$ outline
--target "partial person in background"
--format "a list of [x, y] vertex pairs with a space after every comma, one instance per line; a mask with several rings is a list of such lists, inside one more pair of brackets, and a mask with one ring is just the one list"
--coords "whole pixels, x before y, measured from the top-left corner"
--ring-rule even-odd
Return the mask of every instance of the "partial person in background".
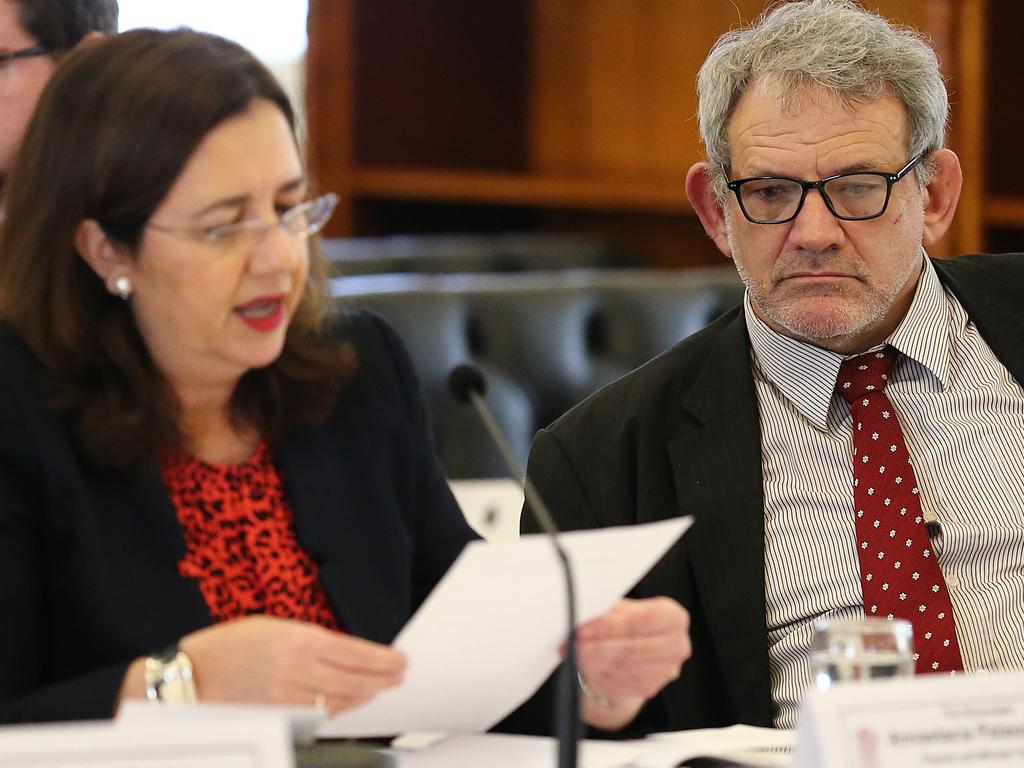
[[[12, 171], [7, 200], [9, 224], [0, 235], [0, 611], [0, 657], [10, 661], [0, 679], [0, 722], [110, 717], [125, 698], [315, 704], [334, 712], [359, 704], [402, 680], [405, 658], [387, 646], [472, 536], [435, 457], [418, 384], [400, 341], [381, 321], [369, 315], [329, 316], [323, 264], [308, 241], [329, 218], [337, 198], [311, 190], [296, 142], [292, 107], [271, 74], [243, 48], [221, 38], [192, 32], [139, 30], [112, 37], [69, 56], [45, 90]], [[600, 682], [601, 700], [585, 700], [583, 715], [594, 726], [615, 729], [634, 723], [644, 703], [677, 674], [689, 651], [685, 611], [671, 600], [626, 601], [581, 630], [581, 669]], [[541, 699], [517, 721], [529, 730], [548, 728], [549, 713]]]
[[679, 729], [742, 723], [792, 727], [811, 675], [807, 654], [817, 617], [901, 617], [914, 624], [917, 672], [1024, 668], [1024, 258], [1020, 253], [933, 261], [924, 250], [947, 233], [963, 180], [957, 156], [944, 145], [949, 102], [936, 54], [922, 36], [843, 0], [813, 0], [779, 4], [749, 28], [728, 33], [713, 47], [698, 77], [700, 127], [708, 159], [690, 168], [687, 194], [711, 239], [736, 267], [746, 286], [745, 304], [571, 411], [536, 438], [528, 470], [564, 529], [627, 524], [692, 513], [695, 526], [640, 585], [636, 595], [672, 595], [692, 613], [693, 657], [667, 691]]
[[81, 44], [90, 42], [117, 31], [118, 15], [118, 0], [0, 0], [0, 197], [6, 181], [11, 163], [39, 97], [61, 57]]

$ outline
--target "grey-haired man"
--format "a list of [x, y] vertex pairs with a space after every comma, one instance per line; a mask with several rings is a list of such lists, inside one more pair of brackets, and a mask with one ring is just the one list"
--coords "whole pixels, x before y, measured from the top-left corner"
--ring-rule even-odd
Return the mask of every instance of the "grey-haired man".
[[747, 723], [792, 727], [810, 675], [807, 650], [818, 616], [907, 618], [915, 625], [918, 672], [1024, 667], [1024, 312], [1024, 257], [1015, 254], [931, 261], [924, 250], [949, 228], [961, 187], [960, 161], [943, 143], [949, 103], [934, 51], [920, 36], [844, 0], [806, 0], [776, 6], [751, 27], [723, 36], [709, 54], [698, 78], [701, 129], [708, 157], [687, 174], [687, 193], [710, 238], [734, 262], [747, 287], [744, 305], [566, 414], [536, 438], [528, 470], [564, 528], [638, 523], [683, 514], [694, 514], [696, 525], [637, 588], [637, 595], [672, 595], [691, 613], [692, 658], [668, 690], [677, 729]]

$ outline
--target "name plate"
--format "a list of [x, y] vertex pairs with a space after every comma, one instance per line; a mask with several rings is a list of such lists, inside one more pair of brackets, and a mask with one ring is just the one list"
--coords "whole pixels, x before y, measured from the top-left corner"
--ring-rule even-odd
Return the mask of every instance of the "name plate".
[[171, 723], [161, 726], [150, 724], [136, 726], [109, 722], [0, 727], [0, 764], [5, 768], [294, 768], [294, 757], [289, 726], [285, 719], [260, 718], [227, 722], [190, 723], [185, 727]]
[[828, 691], [809, 690], [802, 705], [794, 764], [797, 768], [835, 767], [840, 768], [934, 768], [944, 766], [998, 768], [1018, 768], [1024, 765], [1024, 673], [979, 673], [971, 675], [936, 675], [837, 685]]

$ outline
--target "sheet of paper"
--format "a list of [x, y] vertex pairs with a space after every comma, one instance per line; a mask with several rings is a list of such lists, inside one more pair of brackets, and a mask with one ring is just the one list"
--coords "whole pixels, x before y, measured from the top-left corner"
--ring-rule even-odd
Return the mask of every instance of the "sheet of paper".
[[[717, 758], [750, 766], [789, 766], [789, 749], [794, 739], [794, 732], [739, 725], [726, 728], [656, 734], [644, 740], [620, 741], [580, 741], [579, 766], [585, 768], [674, 768], [684, 761], [699, 757]], [[533, 768], [549, 768], [554, 765], [557, 746], [555, 739], [497, 734], [467, 735], [450, 737], [417, 749], [388, 751], [395, 757], [399, 768]]]
[[0, 763], [6, 768], [160, 768], [294, 768], [294, 754], [287, 724], [283, 718], [272, 719], [262, 718], [258, 722], [239, 720], [231, 722], [216, 721], [190, 723], [189, 728], [169, 728], [152, 724], [102, 723], [0, 727]]
[[[398, 768], [518, 768], [550, 768], [556, 763], [557, 743], [553, 738], [496, 734], [466, 735], [454, 736], [423, 749], [411, 752], [392, 750], [388, 753], [394, 757]], [[642, 749], [638, 742], [624, 742], [583, 740], [579, 744], [579, 768], [621, 768], [632, 765]]]
[[[550, 542], [544, 535], [529, 535], [514, 541], [474, 542], [468, 545], [393, 644], [409, 658], [403, 685], [384, 692], [367, 704], [326, 721], [317, 733], [324, 737], [392, 735], [409, 731], [478, 732], [487, 730], [529, 697], [551, 673], [560, 661], [559, 648], [565, 637], [565, 598], [562, 574]], [[678, 518], [642, 525], [565, 533], [560, 537], [571, 561], [576, 584], [578, 621], [584, 622], [605, 612], [649, 570], [690, 525], [690, 518]]]
[[741, 725], [734, 725], [729, 727], [654, 734], [640, 743], [640, 752], [634, 764], [636, 768], [673, 768], [684, 761], [699, 757], [716, 758], [752, 766], [789, 766], [791, 759], [790, 753], [796, 737], [792, 731]]

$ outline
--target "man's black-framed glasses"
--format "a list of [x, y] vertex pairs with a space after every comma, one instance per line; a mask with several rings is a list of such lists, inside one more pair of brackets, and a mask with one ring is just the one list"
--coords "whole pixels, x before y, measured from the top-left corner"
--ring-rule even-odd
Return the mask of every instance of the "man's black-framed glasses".
[[48, 46], [41, 44], [37, 44], [26, 48], [14, 51], [0, 53], [0, 68], [10, 62], [20, 59], [46, 55], [51, 52]]
[[[750, 222], [760, 224], [782, 224], [793, 220], [799, 214], [809, 190], [817, 189], [829, 210], [838, 219], [849, 221], [869, 220], [881, 216], [887, 208], [893, 185], [909, 173], [928, 153], [923, 151], [895, 173], [869, 171], [839, 174], [815, 181], [807, 181], [784, 177], [751, 177], [727, 182], [727, 188], [735, 193], [742, 213]], [[729, 169], [723, 167], [727, 180]]]

